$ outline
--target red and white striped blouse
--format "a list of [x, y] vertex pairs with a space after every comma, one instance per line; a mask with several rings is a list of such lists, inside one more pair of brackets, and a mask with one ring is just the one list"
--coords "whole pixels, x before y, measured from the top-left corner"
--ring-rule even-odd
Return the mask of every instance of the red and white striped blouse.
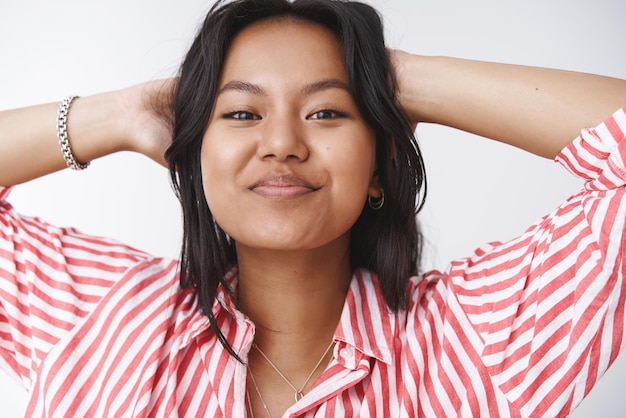
[[[406, 311], [390, 313], [377, 290], [376, 277], [367, 271], [355, 271], [335, 337], [334, 359], [307, 394], [284, 414], [291, 417], [532, 416], [566, 416], [582, 399], [617, 356], [624, 337], [626, 181], [626, 106], [595, 129], [584, 130], [556, 159], [572, 172], [588, 180], [584, 188], [513, 241], [482, 246], [469, 258], [453, 261], [444, 273], [432, 272], [409, 281], [410, 305]], [[5, 201], [9, 189], [0, 189], [0, 364], [29, 389], [28, 417], [245, 416], [246, 369], [222, 348], [188, 290], [179, 289], [176, 261], [155, 258], [110, 240], [88, 236], [71, 229], [56, 228], [38, 219], [21, 216]], [[223, 290], [213, 310], [227, 339], [243, 359], [247, 358], [255, 327], [234, 305]]]

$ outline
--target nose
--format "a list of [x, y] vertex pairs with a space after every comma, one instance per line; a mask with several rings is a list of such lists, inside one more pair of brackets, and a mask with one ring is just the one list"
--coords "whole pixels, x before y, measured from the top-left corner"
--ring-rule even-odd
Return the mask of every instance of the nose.
[[299, 120], [286, 116], [276, 117], [266, 119], [262, 135], [257, 151], [257, 157], [264, 160], [273, 159], [280, 161], [295, 160], [305, 161], [309, 155], [309, 150], [305, 140], [304, 128]]

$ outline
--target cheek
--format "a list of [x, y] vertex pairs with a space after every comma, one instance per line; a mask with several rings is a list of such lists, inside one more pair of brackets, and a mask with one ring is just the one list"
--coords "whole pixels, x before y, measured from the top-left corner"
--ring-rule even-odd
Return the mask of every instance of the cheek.
[[324, 179], [324, 184], [328, 181], [328, 190], [313, 197], [304, 204], [266, 204], [245, 192], [246, 182], [259, 175], [259, 165], [254, 148], [250, 143], [231, 136], [229, 141], [221, 140], [227, 136], [212, 132], [206, 133], [201, 152], [203, 186], [208, 205], [217, 223], [238, 242], [271, 248], [284, 246], [290, 248], [320, 246], [346, 233], [358, 218], [364, 206], [375, 165], [374, 140], [366, 133], [350, 131], [332, 137], [332, 141], [318, 137], [308, 143], [310, 158], [302, 162], [301, 170], [318, 179]]
[[211, 151], [211, 147], [207, 145], [206, 139], [203, 143], [201, 150], [201, 165], [202, 179], [204, 191], [207, 202], [209, 202], [209, 204], [212, 199], [211, 191], [215, 188], [210, 186], [215, 177], [216, 163], [213, 159], [214, 152]]
[[343, 208], [337, 213], [343, 213], [354, 221], [358, 218], [365, 204], [374, 173], [375, 167], [375, 161], [374, 140], [365, 134], [363, 139], [348, 142], [336, 148], [328, 149], [329, 156], [333, 161], [328, 164], [333, 170], [333, 193], [336, 204]]
[[334, 161], [328, 165], [334, 168], [336, 181], [341, 181], [347, 185], [350, 189], [343, 192], [350, 194], [355, 193], [367, 193], [367, 189], [373, 177], [375, 168], [375, 159], [374, 140], [367, 136], [342, 144], [337, 148], [328, 150], [329, 157]]
[[229, 190], [232, 184], [229, 180], [234, 179], [239, 163], [236, 156], [242, 157], [242, 150], [238, 151], [232, 142], [220, 140], [219, 133], [206, 132], [201, 149], [201, 160], [202, 180], [206, 199], [212, 212], [219, 212], [219, 207], [229, 200]]

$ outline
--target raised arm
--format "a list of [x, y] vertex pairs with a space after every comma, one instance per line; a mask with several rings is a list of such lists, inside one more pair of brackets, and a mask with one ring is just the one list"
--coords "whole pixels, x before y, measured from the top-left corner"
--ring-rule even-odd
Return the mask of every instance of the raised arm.
[[553, 158], [570, 141], [579, 134], [581, 128], [595, 126], [617, 109], [626, 105], [626, 80], [568, 71], [440, 57], [428, 57], [393, 51], [391, 57], [395, 65], [400, 89], [400, 102], [408, 116], [414, 123], [431, 122], [449, 126], [507, 143], [544, 157]]
[[[124, 150], [140, 152], [160, 163], [165, 164], [163, 155], [171, 139], [170, 129], [167, 118], [174, 80], [159, 80], [120, 90], [76, 99], [71, 105], [67, 123], [69, 139], [72, 151], [77, 161], [87, 162], [108, 154]], [[0, 185], [8, 186], [20, 183], [65, 168], [66, 164], [57, 139], [56, 122], [59, 102], [0, 112]]]

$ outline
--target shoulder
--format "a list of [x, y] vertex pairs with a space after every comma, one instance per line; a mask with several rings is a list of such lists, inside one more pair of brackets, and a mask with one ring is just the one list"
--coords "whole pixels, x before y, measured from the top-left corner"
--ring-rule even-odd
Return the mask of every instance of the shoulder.
[[126, 270], [112, 288], [110, 293], [114, 295], [118, 294], [122, 298], [126, 299], [140, 296], [144, 298], [147, 294], [156, 293], [166, 293], [173, 294], [181, 290], [179, 284], [178, 261], [173, 259], [154, 257], [145, 257], [128, 266]]

